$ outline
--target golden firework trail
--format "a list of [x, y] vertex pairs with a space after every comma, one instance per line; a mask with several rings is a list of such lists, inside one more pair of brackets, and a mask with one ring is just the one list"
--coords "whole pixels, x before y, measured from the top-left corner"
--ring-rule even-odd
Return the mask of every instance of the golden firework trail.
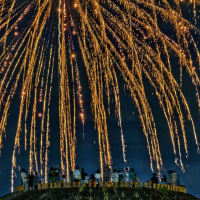
[[[155, 119], [149, 98], [149, 94], [146, 87], [147, 83], [152, 88], [153, 96], [157, 98], [160, 108], [164, 115], [168, 126], [176, 163], [183, 169], [182, 155], [188, 156], [189, 152], [187, 141], [188, 135], [185, 128], [185, 120], [189, 121], [191, 125], [195, 143], [199, 152], [199, 144], [195, 125], [190, 108], [184, 93], [184, 76], [187, 75], [190, 79], [196, 96], [197, 106], [200, 111], [199, 80], [200, 65], [199, 38], [200, 32], [198, 24], [200, 5], [200, 0], [73, 0], [11, 0], [1, 0], [0, 5], [0, 123], [0, 152], [3, 146], [3, 141], [6, 136], [6, 130], [8, 114], [14, 98], [20, 98], [19, 103], [16, 107], [18, 111], [18, 118], [12, 158], [12, 191], [14, 182], [15, 172], [17, 165], [17, 155], [23, 147], [29, 153], [29, 171], [35, 170], [45, 177], [47, 183], [48, 163], [48, 157], [51, 138], [51, 105], [55, 79], [58, 80], [58, 106], [60, 149], [61, 168], [63, 173], [69, 176], [69, 171], [75, 169], [76, 151], [76, 122], [81, 121], [84, 127], [86, 120], [84, 100], [84, 93], [81, 81], [82, 72], [85, 71], [88, 80], [91, 98], [91, 108], [94, 120], [94, 125], [98, 133], [100, 164], [102, 173], [105, 165], [111, 166], [111, 151], [107, 121], [109, 116], [113, 114], [113, 104], [121, 135], [123, 159], [126, 163], [126, 144], [123, 132], [123, 118], [122, 107], [120, 102], [121, 82], [123, 83], [138, 112], [139, 117], [146, 140], [152, 171], [155, 166], [161, 171], [163, 165]], [[179, 71], [179, 78], [173, 71]]]

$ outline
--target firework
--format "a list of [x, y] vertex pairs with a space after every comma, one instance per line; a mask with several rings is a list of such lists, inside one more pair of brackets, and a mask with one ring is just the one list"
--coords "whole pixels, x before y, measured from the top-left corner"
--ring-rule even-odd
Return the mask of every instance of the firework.
[[[186, 155], [188, 155], [188, 148], [184, 122], [186, 117], [191, 123], [198, 151], [199, 145], [194, 123], [188, 104], [182, 90], [183, 72], [188, 74], [196, 91], [197, 104], [200, 109], [200, 102], [198, 89], [200, 82], [198, 74], [200, 63], [199, 45], [197, 39], [200, 33], [197, 25], [199, 2], [198, 0], [105, 0], [76, 0], [72, 1], [64, 0], [55, 1], [51, 0], [1, 0], [0, 5], [0, 46], [1, 50], [0, 89], [0, 106], [1, 112], [0, 123], [1, 127], [0, 134], [0, 148], [2, 148], [2, 142], [6, 129], [8, 113], [13, 97], [17, 95], [17, 90], [21, 91], [20, 97], [18, 121], [12, 159], [12, 185], [13, 187], [14, 171], [16, 167], [16, 153], [20, 150], [22, 137], [24, 140], [24, 148], [29, 151], [29, 170], [35, 169], [44, 175], [47, 182], [48, 150], [50, 143], [50, 117], [53, 79], [58, 76], [58, 80], [60, 143], [61, 169], [68, 177], [70, 168], [75, 169], [76, 125], [80, 119], [84, 127], [86, 117], [81, 79], [82, 73], [81, 66], [86, 72], [92, 101], [91, 105], [95, 126], [98, 132], [98, 138], [101, 172], [105, 164], [111, 166], [111, 153], [108, 136], [107, 119], [110, 109], [111, 99], [114, 99], [115, 112], [121, 131], [121, 137], [124, 161], [126, 161], [126, 147], [122, 127], [119, 80], [124, 82], [125, 87], [138, 111], [143, 130], [146, 137], [152, 171], [154, 160], [159, 171], [163, 166], [155, 120], [147, 96], [145, 88], [145, 80], [151, 85], [158, 100], [167, 122], [175, 156], [179, 158], [179, 164], [183, 169], [181, 150], [181, 137], [183, 139]], [[180, 69], [180, 81], [175, 77], [172, 72], [175, 67]], [[187, 19], [181, 10], [187, 10], [192, 19]], [[171, 63], [175, 57], [180, 65], [175, 66]], [[36, 127], [40, 127], [40, 138], [36, 132]], [[28, 135], [27, 124], [32, 124]], [[37, 137], [41, 141], [37, 150]], [[171, 31], [166, 30], [166, 25]], [[78, 61], [78, 55], [82, 61]]]

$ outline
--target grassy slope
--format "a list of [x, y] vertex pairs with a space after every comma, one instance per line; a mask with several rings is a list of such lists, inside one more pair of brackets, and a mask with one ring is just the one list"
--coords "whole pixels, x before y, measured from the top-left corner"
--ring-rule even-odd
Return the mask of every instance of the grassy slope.
[[73, 200], [128, 200], [196, 200], [198, 199], [188, 194], [181, 193], [175, 192], [171, 192], [163, 190], [146, 189], [144, 188], [140, 189], [122, 188], [83, 188], [77, 189], [79, 188], [70, 188], [66, 189], [51, 189], [35, 191], [30, 191], [19, 193], [9, 195], [0, 199], [5, 200]]

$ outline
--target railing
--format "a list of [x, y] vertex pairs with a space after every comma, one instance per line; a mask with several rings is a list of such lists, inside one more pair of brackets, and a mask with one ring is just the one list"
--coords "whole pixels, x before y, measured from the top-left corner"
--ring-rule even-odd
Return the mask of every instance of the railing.
[[25, 186], [17, 186], [15, 189], [16, 193], [17, 191], [21, 191], [25, 190]]
[[[93, 183], [89, 181], [89, 183], [88, 184], [84, 183], [69, 182], [66, 184], [65, 182], [61, 182], [55, 183], [54, 182], [50, 183], [38, 184], [37, 189], [39, 190], [53, 188], [73, 188], [77, 187], [78, 188], [82, 186], [87, 187], [85, 186], [94, 187], [111, 187], [118, 188], [122, 187], [133, 188], [146, 188], [161, 189], [165, 189], [169, 191], [172, 191], [186, 193], [186, 187], [184, 186], [178, 186], [162, 184], [153, 184], [149, 182], [149, 183], [136, 183], [132, 182], [128, 183], [121, 182], [119, 183], [105, 182], [103, 183], [101, 182], [97, 184], [96, 182]], [[23, 191], [25, 190], [25, 186], [17, 186], [15, 191]]]

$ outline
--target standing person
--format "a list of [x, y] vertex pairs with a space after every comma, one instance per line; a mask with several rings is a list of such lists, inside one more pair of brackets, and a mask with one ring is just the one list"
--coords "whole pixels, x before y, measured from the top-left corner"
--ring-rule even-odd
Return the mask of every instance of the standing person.
[[39, 177], [37, 172], [35, 172], [34, 185], [34, 189], [38, 189]]
[[140, 179], [138, 178], [136, 174], [135, 175], [135, 181], [136, 183], [140, 183]]
[[130, 181], [132, 182], [136, 182], [136, 176], [134, 168], [132, 168], [130, 174]]
[[57, 165], [54, 169], [55, 173], [55, 180], [57, 183], [60, 179], [60, 171], [58, 166]]
[[74, 182], [74, 178], [73, 171], [71, 171], [69, 176], [69, 180], [72, 184]]
[[113, 183], [118, 183], [119, 181], [119, 174], [115, 168], [114, 171], [112, 175], [112, 179]]
[[33, 188], [34, 184], [34, 179], [35, 177], [33, 173], [34, 172], [30, 172], [29, 176], [28, 177], [28, 186], [31, 191], [34, 187]]
[[101, 180], [101, 174], [99, 168], [95, 173], [95, 179], [97, 184], [99, 184], [99, 183]]
[[125, 183], [129, 183], [130, 179], [129, 175], [129, 171], [128, 168], [125, 168], [123, 175], [123, 180]]
[[61, 180], [63, 184], [64, 182], [67, 186], [67, 180], [65, 175], [62, 175]]
[[84, 168], [82, 168], [81, 173], [81, 183], [84, 183], [85, 182], [86, 172], [85, 173]]
[[123, 180], [123, 175], [121, 171], [122, 170], [118, 170], [119, 178], [119, 182], [122, 182]]
[[158, 184], [159, 180], [158, 182], [158, 178], [156, 174], [157, 173], [153, 173], [153, 175], [151, 179], [149, 180], [153, 183], [151, 184]]
[[92, 185], [94, 185], [95, 181], [95, 175], [93, 174], [91, 174], [90, 179]]
[[85, 181], [87, 185], [89, 182], [89, 177], [87, 173], [86, 172]]
[[55, 171], [53, 167], [50, 168], [49, 177], [49, 181], [51, 182], [55, 182]]
[[26, 170], [23, 168], [21, 171], [21, 178], [22, 182], [25, 187], [25, 190], [28, 190], [28, 179]]
[[111, 178], [111, 170], [109, 166], [107, 164], [104, 169], [104, 182], [110, 182]]
[[170, 170], [169, 172], [168, 170], [169, 178], [169, 183], [176, 186], [177, 185], [179, 185], [179, 178], [176, 171]]
[[164, 174], [161, 180], [162, 182], [162, 184], [167, 184], [167, 176]]
[[81, 174], [79, 170], [79, 167], [77, 166], [73, 174], [74, 178], [74, 182], [78, 183], [81, 179]]

